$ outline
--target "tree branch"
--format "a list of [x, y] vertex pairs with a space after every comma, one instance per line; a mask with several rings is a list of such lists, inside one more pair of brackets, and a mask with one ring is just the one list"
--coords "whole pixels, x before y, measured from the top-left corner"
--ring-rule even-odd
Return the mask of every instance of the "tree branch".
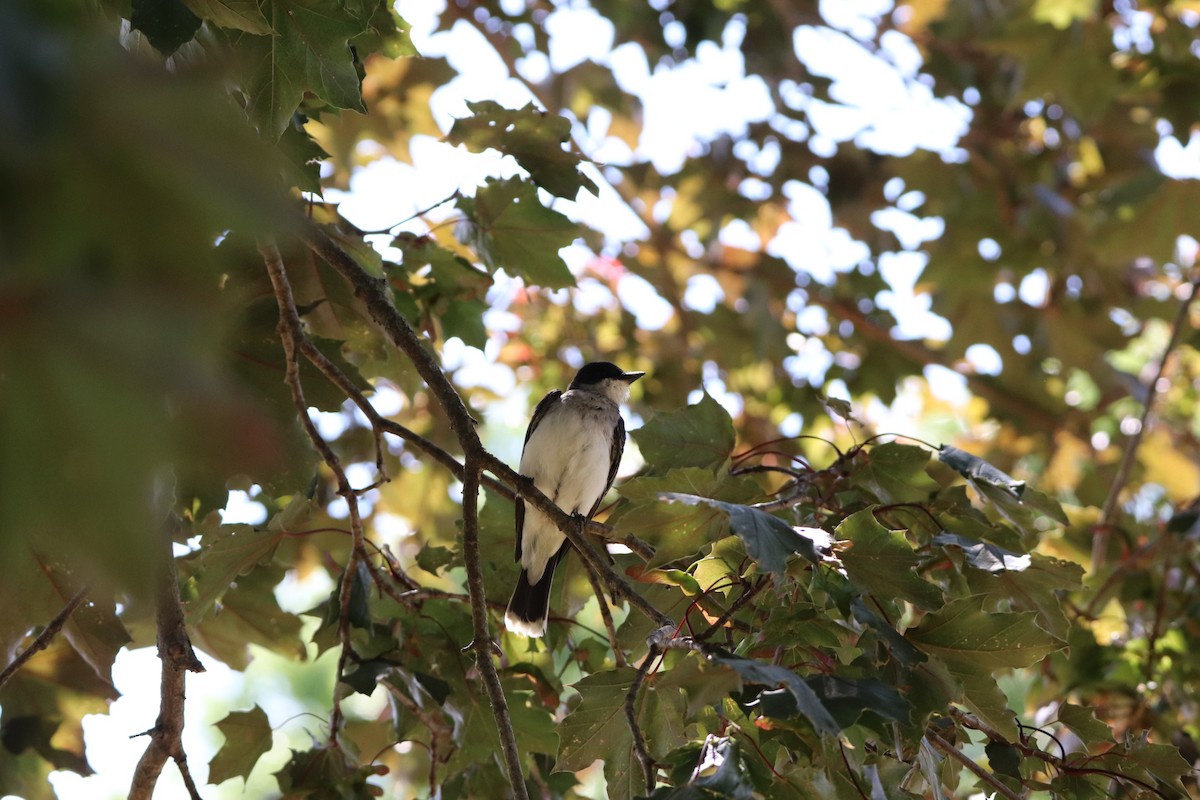
[[600, 577], [591, 569], [588, 564], [584, 562], [584, 570], [598, 602], [599, 609], [614, 655], [615, 666], [619, 668], [626, 665], [624, 654], [620, 646], [613, 619]]
[[642, 686], [662, 651], [657, 642], [651, 642], [648, 652], [638, 670], [634, 680], [625, 698], [624, 711], [631, 733], [635, 755], [642, 770], [647, 793], [653, 792], [656, 781], [656, 763], [647, 748], [645, 737], [638, 722], [637, 705], [637, 697]]
[[[159, 715], [154, 726], [147, 733], [152, 738], [135, 769], [128, 797], [132, 800], [150, 800], [166, 760], [170, 758], [175, 761], [192, 800], [199, 800], [200, 796], [191, 776], [181, 739], [184, 726], [186, 675], [188, 671], [200, 673], [206, 671], [195, 654], [188, 636], [180, 596], [169, 526], [163, 535], [158, 560], [159, 583], [156, 613], [157, 644], [161, 667]], [[178, 520], [172, 516], [170, 526], [178, 526]]]
[[1023, 800], [1023, 795], [1016, 793], [997, 778], [948, 742], [933, 730], [926, 730], [926, 738], [934, 747], [945, 755], [957, 761], [965, 767], [1000, 795], [1010, 800]]
[[506, 698], [492, 659], [492, 650], [497, 647], [491, 635], [488, 618], [479, 547], [478, 502], [480, 467], [476, 459], [468, 454], [463, 482], [463, 552], [472, 612], [473, 632], [472, 646], [495, 719], [510, 785], [517, 800], [528, 800], [521, 762]]
[[296, 307], [292, 290], [280, 252], [274, 241], [260, 242], [259, 249], [272, 284], [280, 314], [278, 328], [286, 359], [285, 382], [289, 387], [299, 419], [311, 442], [335, 477], [339, 495], [347, 502], [352, 540], [351, 551], [341, 577], [339, 592], [339, 614], [338, 629], [341, 646], [332, 701], [330, 743], [338, 747], [338, 736], [344, 720], [339, 687], [352, 649], [350, 625], [350, 608], [358, 561], [367, 558], [364, 543], [364, 529], [358, 502], [358, 493], [351, 487], [340, 459], [321, 435], [310, 416], [299, 372], [298, 354], [307, 338]]
[[1157, 366], [1155, 373], [1146, 388], [1145, 397], [1137, 431], [1127, 441], [1122, 459], [1096, 525], [1093, 543], [1092, 568], [1095, 572], [1103, 566], [1112, 523], [1120, 495], [1128, 479], [1157, 397], [1159, 383], [1164, 375], [1170, 357], [1178, 345], [1192, 306], [1200, 289], [1200, 270], [1190, 283], [1188, 296], [1181, 303], [1173, 322], [1169, 339]]
[[31, 657], [48, 646], [84, 599], [88, 590], [86, 586], [76, 592], [59, 612], [46, 626], [38, 636], [8, 664], [0, 674], [0, 687], [7, 683]]

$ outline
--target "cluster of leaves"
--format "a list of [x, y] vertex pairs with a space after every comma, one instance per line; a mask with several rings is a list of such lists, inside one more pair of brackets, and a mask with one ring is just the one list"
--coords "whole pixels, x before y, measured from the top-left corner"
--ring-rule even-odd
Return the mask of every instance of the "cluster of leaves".
[[[63, 2], [0, 6], [0, 174], [16, 202], [0, 224], [0, 466], [6, 501], [0, 504], [0, 661], [7, 663], [83, 587], [88, 597], [53, 642], [0, 687], [0, 791], [47, 797], [49, 769], [89, 773], [80, 720], [116, 697], [110, 670], [120, 648], [154, 643], [152, 558], [168, 511], [180, 514], [178, 567], [189, 633], [199, 650], [239, 670], [261, 649], [302, 660], [350, 643], [335, 693], [386, 694], [387, 711], [347, 721], [275, 773], [285, 796], [358, 796], [380, 791], [491, 798], [504, 783], [501, 734], [468, 646], [473, 634], [453, 473], [432, 451], [456, 452], [445, 409], [384, 334], [361, 293], [297, 241], [297, 193], [347, 185], [365, 138], [404, 161], [415, 135], [509, 156], [523, 172], [451, 197], [455, 224], [394, 232], [392, 263], [331, 206], [309, 201], [304, 211], [438, 349], [453, 337], [477, 349], [500, 339], [499, 362], [521, 368], [534, 392], [567, 383], [562, 365], [580, 351], [650, 370], [637, 411], [659, 410], [633, 437], [645, 463], [609, 512], [616, 570], [677, 627], [664, 630], [626, 603], [614, 603], [613, 635], [577, 558], [560, 575], [549, 635], [540, 643], [500, 634], [500, 676], [531, 794], [580, 797], [598, 758], [610, 797], [915, 797], [1044, 791], [1059, 797], [1180, 796], [1196, 750], [1195, 515], [1198, 343], [1185, 336], [1154, 389], [1162, 405], [1128, 478], [1130, 510], [1106, 513], [1133, 386], [1159, 355], [1190, 266], [1174, 252], [1179, 234], [1196, 232], [1197, 182], [1166, 179], [1146, 158], [1165, 122], [1181, 135], [1195, 120], [1194, 4], [1179, 1], [1140, 11], [1091, 3], [906, 3], [876, 24], [868, 45], [902, 34], [918, 45], [938, 95], [961, 98], [975, 117], [955, 156], [811, 147], [816, 104], [837, 104], [828, 79], [795, 63], [792, 33], [824, 23], [814, 4], [596, 4], [616, 36], [665, 70], [693, 58], [738, 22], [746, 71], [769, 89], [777, 115], [699, 146], [669, 175], [637, 157], [603, 175], [648, 229], [644, 241], [612, 244], [568, 218], [566, 202], [600, 187], [575, 138], [598, 111], [636, 153], [642, 108], [609, 69], [587, 60], [528, 88], [538, 104], [510, 110], [482, 97], [446, 132], [433, 123], [429, 96], [456, 76], [448, 61], [415, 57], [403, 23], [385, 2], [312, 0], [102, 0], [88, 15]], [[347, 383], [335, 386], [311, 360], [296, 362], [308, 407], [338, 412], [351, 390], [395, 389], [406, 399], [398, 419], [422, 444], [387, 442], [378, 426], [353, 422], [332, 445], [343, 462], [370, 465], [391, 480], [363, 495], [372, 549], [354, 571], [346, 520], [331, 513], [337, 483], [304, 440], [287, 386], [277, 298], [252, 241], [278, 237], [307, 334]], [[850, 420], [850, 408], [802, 385], [787, 366], [801, 351], [829, 356], [822, 382], [841, 380], [855, 397], [888, 400], [929, 365], [959, 368], [987, 409], [969, 408], [959, 449], [881, 440]], [[899, 340], [884, 302], [883, 261], [908, 249], [874, 214], [904, 209], [942, 218], [946, 234], [925, 244], [924, 288], [953, 331], [945, 342]], [[788, 187], [800, 175], [822, 189], [835, 222], [867, 245], [869, 256], [825, 285], [769, 247], [791, 219]], [[488, 291], [501, 276], [549, 290], [597, 282], [614, 290], [628, 273], [642, 277], [674, 310], [662, 332], [643, 332], [619, 304], [582, 314], [550, 292], [521, 294], [519, 336], [487, 330]], [[476, 26], [520, 76], [519, 58], [550, 53], [546, 8], [484, 2], [447, 4], [439, 24]], [[257, 705], [217, 724], [227, 742], [208, 766], [210, 783], [249, 777], [276, 737]], [[497, 605], [515, 581], [511, 500], [492, 486], [480, 515], [486, 595]], [[282, 577], [326, 570], [343, 583], [308, 615], [320, 621], [313, 635], [274, 596]], [[219, 523], [226, 490], [257, 485], [270, 519], [262, 527]], [[371, 525], [370, 508], [402, 515], [415, 529], [393, 556]], [[741, 401], [736, 419], [707, 395], [689, 407], [685, 400], [709, 370]], [[688, 304], [685, 289], [697, 277], [716, 279], [724, 298], [705, 311]], [[1003, 358], [999, 375], [975, 375], [963, 357], [983, 343]], [[579, 239], [604, 256], [574, 275], [558, 251]], [[1039, 269], [1049, 288], [1040, 302], [1002, 298]], [[722, 235], [737, 221], [762, 238], [758, 250], [729, 246]], [[822, 438], [778, 438], [785, 419]], [[772, 168], [746, 154], [777, 152]]]

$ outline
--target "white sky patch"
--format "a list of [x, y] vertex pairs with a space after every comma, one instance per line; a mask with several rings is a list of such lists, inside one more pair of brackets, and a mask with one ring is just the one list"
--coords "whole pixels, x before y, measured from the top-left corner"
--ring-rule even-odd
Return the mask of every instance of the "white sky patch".
[[894, 207], [890, 207], [873, 212], [870, 217], [872, 223], [882, 230], [893, 232], [905, 250], [915, 250], [924, 242], [936, 240], [942, 236], [945, 228], [944, 220], [939, 217], [920, 217]]
[[820, 283], [827, 284], [832, 283], [836, 272], [844, 271], [867, 259], [870, 254], [867, 246], [851, 237], [843, 228], [832, 228], [832, 214], [827, 200], [817, 189], [798, 181], [788, 181], [782, 189], [789, 200], [789, 212], [793, 219], [781, 225], [774, 238], [767, 246], [767, 253], [784, 259], [794, 269], [809, 275]]
[[718, 239], [721, 244], [753, 252], [757, 252], [762, 249], [762, 238], [744, 219], [734, 219], [719, 231]]
[[929, 87], [915, 78], [919, 55], [900, 33], [890, 39], [883, 51], [894, 63], [869, 50], [849, 36], [827, 28], [801, 26], [795, 31], [793, 39], [796, 55], [815, 74], [831, 78], [830, 96], [838, 105], [811, 98], [795, 97], [797, 105], [806, 109], [819, 133], [836, 141], [854, 140], [856, 144], [885, 154], [906, 155], [918, 147], [940, 153], [951, 150], [966, 131], [971, 119], [971, 109], [953, 98], [936, 98]]
[[725, 299], [725, 294], [716, 278], [706, 273], [699, 273], [688, 278], [683, 299], [684, 305], [693, 310], [703, 313], [710, 313], [715, 309], [716, 305]]
[[968, 347], [965, 352], [965, 357], [976, 373], [986, 375], [997, 375], [1003, 370], [1003, 361], [999, 353], [991, 345], [981, 344], [975, 344]]
[[844, 0], [821, 0], [819, 10], [822, 17], [829, 25], [845, 31], [861, 39], [872, 39], [878, 27], [875, 19], [891, 11], [894, 6], [893, 0], [859, 0], [849, 3]]
[[938, 365], [929, 365], [924, 368], [923, 373], [933, 395], [953, 405], [964, 405], [970, 398], [970, 393], [967, 387], [966, 377], [948, 368]]
[[256, 496], [261, 493], [261, 487], [256, 485], [251, 488], [250, 493], [240, 490], [230, 490], [225, 508], [220, 511], [223, 524], [237, 524], [260, 525], [267, 521], [267, 509], [261, 504], [252, 499], [252, 496]]
[[928, 294], [916, 294], [914, 290], [915, 284], [928, 262], [928, 257], [924, 252], [883, 253], [879, 256], [877, 264], [883, 278], [892, 289], [879, 292], [876, 301], [880, 307], [891, 312], [898, 322], [893, 332], [898, 337], [904, 339], [922, 339], [949, 340], [952, 329], [948, 321], [931, 311], [932, 299]]
[[614, 26], [610, 21], [591, 8], [559, 7], [545, 19], [545, 28], [549, 36], [549, 56], [550, 66], [553, 71], [560, 73], [587, 60], [602, 62], [611, 50], [615, 35]]
[[637, 326], [643, 330], [654, 331], [662, 329], [670, 320], [674, 313], [672, 306], [658, 294], [652, 285], [643, 278], [632, 273], [622, 275], [617, 285], [617, 294], [623, 306], [635, 315]]
[[1049, 276], [1043, 268], [1037, 268], [1023, 278], [1018, 289], [1018, 295], [1023, 302], [1034, 307], [1042, 307], [1046, 302], [1049, 289]]
[[1179, 179], [1200, 179], [1200, 132], [1192, 131], [1185, 146], [1175, 135], [1163, 136], [1155, 150], [1155, 157], [1160, 170], [1171, 177]]

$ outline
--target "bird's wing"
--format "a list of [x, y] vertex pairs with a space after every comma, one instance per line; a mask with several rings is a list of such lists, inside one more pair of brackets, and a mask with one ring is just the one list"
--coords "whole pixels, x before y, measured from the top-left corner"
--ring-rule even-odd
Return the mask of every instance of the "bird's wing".
[[610, 452], [610, 466], [604, 491], [600, 494], [588, 515], [589, 519], [595, 514], [608, 491], [613, 483], [622, 458], [626, 438], [624, 420], [618, 416], [614, 429]]
[[[548, 393], [536, 406], [525, 436], [525, 444], [527, 444], [531, 435], [551, 408], [555, 407], [563, 394], [561, 390], [555, 390]], [[518, 496], [515, 501], [515, 527], [516, 531], [515, 554], [515, 560], [520, 563], [522, 555], [523, 533], [523, 526], [525, 514], [524, 501]]]
[[553, 390], [546, 395], [536, 406], [525, 436], [525, 444], [527, 444], [530, 437], [533, 432], [551, 408], [556, 406], [563, 393], [561, 390]]

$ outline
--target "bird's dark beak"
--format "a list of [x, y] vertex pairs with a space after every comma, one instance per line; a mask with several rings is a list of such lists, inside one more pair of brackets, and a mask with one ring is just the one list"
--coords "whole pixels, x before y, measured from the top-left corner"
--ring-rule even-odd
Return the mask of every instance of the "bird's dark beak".
[[620, 380], [624, 381], [631, 384], [645, 375], [645, 372], [625, 372], [620, 376]]

